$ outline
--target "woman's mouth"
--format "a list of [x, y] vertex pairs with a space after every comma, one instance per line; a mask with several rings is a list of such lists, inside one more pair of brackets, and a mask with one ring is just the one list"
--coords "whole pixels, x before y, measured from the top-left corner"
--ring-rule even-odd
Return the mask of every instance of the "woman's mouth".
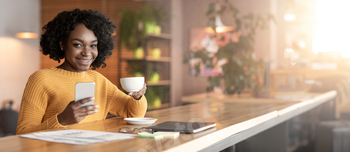
[[93, 59], [77, 59], [80, 64], [86, 65], [90, 65], [92, 60]]

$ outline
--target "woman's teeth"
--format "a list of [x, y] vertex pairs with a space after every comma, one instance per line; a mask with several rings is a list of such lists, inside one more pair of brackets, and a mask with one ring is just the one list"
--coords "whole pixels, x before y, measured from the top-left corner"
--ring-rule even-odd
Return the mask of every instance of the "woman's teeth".
[[88, 60], [78, 59], [79, 61], [84, 62], [86, 63], [90, 61], [90, 59]]

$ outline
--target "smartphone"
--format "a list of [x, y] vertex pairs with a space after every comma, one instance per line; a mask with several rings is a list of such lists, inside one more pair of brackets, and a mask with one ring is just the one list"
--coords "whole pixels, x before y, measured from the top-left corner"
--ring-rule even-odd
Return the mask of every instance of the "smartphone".
[[[75, 102], [76, 102], [82, 99], [89, 97], [95, 97], [95, 83], [93, 82], [78, 82], [80, 83], [76, 83], [75, 88]], [[94, 100], [87, 102], [80, 106], [81, 107], [89, 106], [90, 105], [94, 105]]]

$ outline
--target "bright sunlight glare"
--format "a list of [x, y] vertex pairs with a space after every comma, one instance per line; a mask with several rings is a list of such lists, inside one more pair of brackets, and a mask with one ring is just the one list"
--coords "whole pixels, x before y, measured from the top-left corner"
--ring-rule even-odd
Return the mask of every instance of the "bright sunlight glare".
[[312, 49], [315, 54], [317, 54], [320, 52], [340, 52], [342, 55], [342, 57], [350, 57], [350, 47], [349, 43], [350, 27], [350, 0], [319, 0], [316, 4], [316, 17], [317, 21], [315, 29], [315, 36], [313, 40]]
[[287, 21], [294, 21], [296, 17], [295, 16], [294, 14], [285, 14], [284, 16], [284, 20]]

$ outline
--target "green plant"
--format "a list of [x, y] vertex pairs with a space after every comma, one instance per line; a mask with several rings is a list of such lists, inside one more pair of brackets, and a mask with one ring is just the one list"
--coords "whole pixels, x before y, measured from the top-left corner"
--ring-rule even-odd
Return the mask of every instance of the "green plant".
[[122, 19], [119, 26], [119, 36], [122, 42], [122, 45], [126, 47], [131, 50], [135, 50], [139, 47], [142, 46], [142, 39], [146, 37], [147, 26], [150, 25], [156, 24], [158, 22], [163, 18], [163, 14], [160, 10], [152, 8], [152, 7], [147, 5], [143, 5], [139, 10], [133, 10], [125, 8], [121, 8], [120, 12]]
[[152, 87], [147, 87], [147, 90], [145, 94], [146, 97], [148, 102], [148, 106], [153, 106], [154, 102], [158, 99], [162, 99], [164, 97], [166, 89], [168, 89], [164, 86], [150, 86]]
[[150, 62], [146, 62], [143, 60], [130, 60], [126, 61], [128, 62], [126, 69], [127, 73], [133, 75], [137, 74], [136, 73], [140, 74], [140, 73], [144, 75], [149, 80], [152, 76], [154, 73], [158, 73], [158, 68], [159, 70], [158, 64]]
[[133, 60], [127, 60], [127, 64], [128, 63], [126, 68], [125, 68], [128, 74], [135, 75], [133, 74], [139, 73], [143, 74], [145, 73], [144, 71], [145, 67], [145, 63], [141, 61]]
[[[224, 0], [219, 10], [215, 10], [215, 3], [211, 3], [206, 14], [208, 18], [208, 24], [215, 30], [216, 27], [215, 22], [215, 16], [223, 14], [228, 9], [232, 14], [232, 18], [235, 22], [235, 29], [227, 33], [238, 37], [237, 40], [230, 40], [220, 46], [216, 53], [214, 55], [210, 55], [209, 51], [204, 48], [197, 50], [189, 50], [189, 57], [185, 58], [187, 63], [189, 58], [201, 59], [194, 67], [197, 76], [200, 72], [200, 67], [203, 66], [210, 68], [212, 68], [218, 65], [219, 61], [224, 62], [219, 67], [223, 70], [217, 75], [207, 77], [211, 85], [207, 88], [207, 92], [212, 91], [216, 87], [220, 87], [228, 94], [240, 93], [245, 88], [251, 88], [255, 90], [259, 89], [258, 82], [258, 77], [262, 75], [264, 67], [263, 60], [257, 60], [254, 55], [254, 40], [257, 29], [267, 29], [269, 20], [274, 20], [273, 16], [269, 14], [263, 18], [261, 15], [255, 15], [251, 13], [243, 16], [239, 16], [239, 10], [226, 0]], [[218, 38], [219, 34], [215, 32], [212, 37]], [[225, 41], [225, 36], [218, 39]]]

